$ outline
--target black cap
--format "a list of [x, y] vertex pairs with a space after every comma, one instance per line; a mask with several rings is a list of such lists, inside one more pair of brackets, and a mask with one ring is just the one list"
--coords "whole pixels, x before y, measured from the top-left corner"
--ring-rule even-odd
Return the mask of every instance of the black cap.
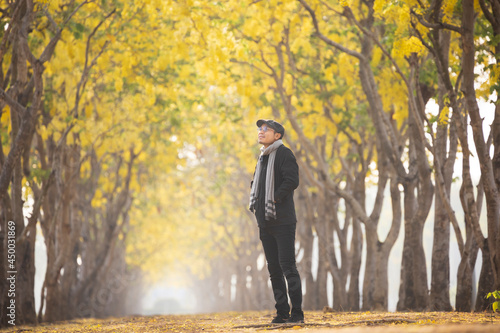
[[257, 127], [261, 127], [264, 123], [265, 124], [276, 132], [281, 134], [281, 139], [283, 138], [285, 131], [284, 127], [279, 123], [273, 120], [269, 120], [259, 119], [256, 123]]

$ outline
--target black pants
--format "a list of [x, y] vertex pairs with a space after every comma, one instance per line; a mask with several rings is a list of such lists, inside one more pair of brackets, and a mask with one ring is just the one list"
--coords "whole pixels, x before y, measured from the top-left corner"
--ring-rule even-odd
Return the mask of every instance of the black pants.
[[296, 316], [303, 317], [302, 306], [302, 298], [301, 281], [300, 276], [296, 267], [295, 254], [295, 238], [296, 224], [290, 224], [267, 227], [260, 227], [260, 236], [267, 262], [276, 305], [277, 314], [283, 317], [288, 317], [290, 312], [290, 308], [287, 295], [287, 290], [284, 277], [286, 277], [288, 285], [288, 293], [292, 306], [291, 315]]

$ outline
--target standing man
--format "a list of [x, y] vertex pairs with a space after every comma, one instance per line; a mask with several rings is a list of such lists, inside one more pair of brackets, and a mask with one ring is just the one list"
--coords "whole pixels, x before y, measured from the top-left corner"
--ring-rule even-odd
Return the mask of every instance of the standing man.
[[[260, 236], [267, 262], [276, 305], [277, 314], [271, 323], [304, 323], [304, 316], [301, 305], [302, 301], [301, 279], [296, 267], [295, 254], [295, 245], [296, 217], [293, 196], [294, 190], [299, 186], [299, 179], [298, 166], [293, 152], [282, 144], [282, 140], [285, 130], [281, 124], [273, 120], [261, 120], [257, 120], [258, 134], [258, 143], [263, 145], [261, 149], [261, 154], [258, 161], [251, 186], [250, 204], [249, 208], [255, 214], [259, 228]], [[292, 304], [291, 315], [288, 300], [288, 295]], [[288, 294], [284, 278], [286, 277], [288, 285]]]

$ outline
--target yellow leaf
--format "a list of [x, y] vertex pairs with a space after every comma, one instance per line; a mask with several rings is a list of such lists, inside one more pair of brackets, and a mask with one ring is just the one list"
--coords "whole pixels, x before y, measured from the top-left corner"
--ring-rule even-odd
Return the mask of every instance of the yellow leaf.
[[444, 107], [441, 111], [439, 115], [438, 123], [440, 126], [444, 126], [444, 125], [448, 124], [449, 120], [449, 109], [448, 107]]

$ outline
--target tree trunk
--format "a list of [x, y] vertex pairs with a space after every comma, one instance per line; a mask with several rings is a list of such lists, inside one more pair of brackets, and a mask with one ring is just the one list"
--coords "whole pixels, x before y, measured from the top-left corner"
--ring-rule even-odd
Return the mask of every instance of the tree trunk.
[[[389, 256], [387, 252], [378, 250], [376, 253], [375, 259], [376, 261], [376, 269], [375, 273], [377, 277], [375, 281], [373, 296], [373, 300], [372, 304], [370, 308], [376, 311], [388, 311], [388, 289], [389, 285], [388, 274], [388, 266]], [[377, 248], [381, 248], [381, 244], [378, 244]]]
[[[298, 202], [296, 202], [303, 208], [298, 211], [302, 213], [297, 224], [297, 237], [303, 249], [303, 257], [299, 264], [301, 277], [305, 282], [305, 294], [303, 298], [303, 308], [309, 310], [317, 310], [317, 304], [316, 304], [318, 297], [317, 280], [315, 283], [312, 272], [314, 236], [313, 237], [312, 229], [314, 216], [312, 207], [305, 207], [312, 204], [309, 200], [305, 200], [308, 195], [306, 186], [302, 186], [299, 189]], [[302, 185], [305, 181], [301, 179]]]
[[[491, 130], [494, 148], [492, 162], [494, 177], [497, 189], [500, 189], [500, 92], [498, 88], [496, 89], [497, 95], [495, 105], [495, 115], [494, 120], [491, 126]], [[484, 0], [480, 0], [479, 4], [483, 12], [486, 19], [490, 22], [493, 32], [493, 36], [492, 40], [498, 40], [500, 37], [500, 0], [488, 0], [489, 6]], [[497, 67], [500, 66], [500, 43], [496, 43], [496, 46], [492, 47]], [[497, 256], [500, 256], [500, 252], [497, 252]]]
[[311, 228], [307, 225], [305, 225], [305, 221], [301, 221], [304, 225], [300, 238], [303, 251], [303, 255], [302, 259], [299, 264], [301, 277], [305, 282], [305, 288], [306, 292], [304, 296], [303, 303], [304, 309], [313, 310], [317, 309], [315, 302], [318, 296], [315, 292], [316, 290], [315, 286], [316, 284], [314, 280], [312, 272], [313, 258], [313, 249], [314, 237], [312, 233]]
[[[412, 310], [421, 311], [427, 307], [428, 303], [427, 268], [426, 270], [425, 254], [423, 249], [422, 240], [423, 228], [425, 220], [425, 215], [417, 212], [418, 204], [415, 198], [415, 190], [416, 184], [412, 182], [407, 182], [404, 186], [404, 222], [405, 228], [404, 235], [404, 239], [399, 297], [397, 308], [398, 311]], [[421, 193], [419, 197], [425, 194]], [[433, 197], [426, 194], [431, 198]]]
[[[2, 281], [8, 281], [7, 279], [11, 275], [7, 273], [10, 269], [8, 257], [8, 244], [9, 237], [8, 233], [9, 229], [9, 221], [13, 220], [11, 205], [11, 201], [9, 195], [7, 195], [3, 198], [0, 213], [0, 247], [1, 245], [0, 262], [1, 265], [0, 274]], [[11, 303], [12, 295], [10, 291], [10, 283], [0, 283], [0, 306], [1, 304], [0, 313], [0, 327], [12, 326], [12, 321], [17, 317], [9, 316], [12, 312], [8, 308]], [[12, 242], [12, 234], [10, 238]], [[15, 309], [14, 311], [14, 316], [15, 316]]]
[[402, 259], [400, 285], [399, 294], [399, 298], [397, 306], [397, 311], [404, 311], [412, 308], [412, 306], [416, 304], [416, 298], [413, 287], [414, 285], [412, 270], [413, 270], [413, 245], [411, 241], [412, 235], [412, 216], [416, 209], [415, 205], [416, 201], [414, 197], [415, 185], [411, 183], [404, 184], [404, 239]]
[[75, 223], [76, 216], [73, 205], [76, 193], [77, 185], [71, 165], [71, 156], [68, 156], [69, 149], [65, 145], [49, 153], [53, 156], [53, 163], [52, 167], [56, 172], [57, 197], [51, 201], [52, 209], [56, 215], [52, 217], [51, 225], [43, 229], [47, 252], [47, 269], [44, 283], [46, 296], [44, 320], [49, 322], [69, 319], [74, 317], [76, 312], [75, 305], [76, 298], [71, 289], [77, 285], [77, 281], [71, 278], [76, 277], [73, 271], [76, 270], [76, 259], [75, 248], [80, 235], [81, 223]]
[[[8, 261], [7, 254], [8, 253], [7, 242], [8, 237], [7, 230], [8, 223], [11, 219], [7, 214], [5, 205], [2, 203], [0, 211], [0, 244], [1, 248], [0, 255], [0, 267], [3, 269], [0, 269], [0, 277], [2, 281], [7, 281], [7, 277], [9, 277], [7, 274]], [[10, 304], [10, 299], [8, 291], [10, 286], [9, 287], [9, 283], [0, 283], [0, 327], [5, 327], [9, 325], [8, 321], [12, 319], [8, 317], [9, 311], [7, 308]]]
[[493, 271], [491, 265], [491, 255], [489, 251], [489, 244], [486, 240], [481, 250], [482, 256], [482, 266], [479, 279], [477, 295], [475, 309], [475, 311], [480, 312], [487, 311], [490, 306], [490, 301], [485, 298], [486, 294], [494, 290], [494, 286]]
[[327, 266], [322, 264], [318, 266], [317, 277], [315, 285], [315, 295], [317, 295], [314, 303], [313, 303], [315, 307], [314, 310], [320, 310], [329, 305], [328, 300], [328, 287], [327, 289], [328, 277], [327, 279], [328, 273]]
[[376, 274], [379, 262], [379, 244], [376, 225], [372, 224], [365, 224], [366, 252], [366, 256], [365, 273], [363, 287], [362, 310], [367, 311], [374, 308], [374, 294], [376, 290], [375, 283], [376, 285], [376, 277], [384, 278]]
[[22, 242], [17, 242], [16, 251], [18, 254], [16, 262], [17, 275], [16, 290], [18, 298], [16, 299], [17, 309], [19, 312], [19, 319], [16, 318], [16, 324], [30, 324], [37, 323], [37, 319], [35, 307], [34, 289], [35, 271], [35, 248], [36, 228], [32, 227], [28, 236], [24, 238]]
[[[500, 92], [498, 88], [496, 89], [497, 95], [495, 105], [495, 115], [494, 120], [491, 126], [491, 132], [493, 140], [494, 149], [493, 153], [492, 164], [493, 174], [496, 187], [497, 203], [500, 189]], [[491, 7], [491, 13], [484, 5], [484, 1], [480, 1], [480, 5], [486, 17], [492, 25], [494, 35], [493, 39], [497, 41], [500, 36], [500, 0], [489, 0]], [[500, 290], [500, 222], [497, 218], [497, 226], [496, 249], [495, 253], [496, 256], [493, 261], [494, 267], [496, 266], [496, 283], [494, 287], [495, 290]], [[496, 62], [497, 68], [500, 66], [500, 43], [497, 43], [494, 49], [494, 57]]]
[[465, 250], [462, 255], [457, 274], [457, 289], [455, 307], [456, 311], [467, 312], [471, 312], [473, 309], [473, 294], [474, 288], [473, 283], [475, 282], [473, 277], [478, 251], [478, 247], [470, 226], [466, 228], [467, 233], [466, 234], [467, 238], [465, 246]]
[[[440, 195], [435, 195], [434, 225], [433, 244], [431, 270], [430, 310], [435, 311], [452, 311], [450, 300], [449, 289], [450, 269], [449, 264], [450, 234], [450, 219], [445, 209], [438, 209], [444, 206]], [[447, 159], [447, 146], [449, 142], [453, 140], [456, 142], [456, 138], [448, 137], [448, 131], [449, 127], [447, 122], [439, 122], [437, 128], [434, 146], [434, 167], [439, 168], [444, 180], [445, 194], [449, 203], [449, 194], [451, 190], [451, 186], [455, 156], [450, 148], [450, 157]], [[438, 31], [441, 55], [441, 59], [448, 65], [448, 59], [450, 39], [450, 32], [444, 31]], [[444, 99], [447, 90], [442, 80], [438, 78], [438, 95], [439, 115], [448, 110], [445, 108]], [[450, 146], [453, 147], [453, 142], [450, 142]]]
[[376, 268], [375, 273], [376, 275], [373, 296], [373, 303], [371, 308], [375, 310], [384, 311], [388, 311], [388, 288], [389, 284], [388, 275], [388, 264], [390, 253], [398, 237], [400, 230], [402, 213], [401, 210], [401, 195], [398, 186], [399, 184], [394, 171], [391, 176], [390, 189], [391, 193], [392, 211], [393, 219], [391, 227], [387, 236], [383, 243], [378, 242], [376, 256]]
[[[41, 104], [43, 87], [42, 76], [43, 71], [42, 64], [34, 61], [31, 57], [28, 41], [28, 37], [34, 17], [34, 5], [32, 1], [16, 1], [4, 12], [10, 20], [8, 24], [13, 34], [10, 37], [12, 42], [12, 57], [9, 71], [11, 71], [10, 82], [5, 82], [5, 86], [9, 88], [7, 92], [2, 91], [1, 101], [11, 107], [11, 147], [8, 155], [5, 159], [2, 151], [1, 155], [2, 159], [0, 177], [0, 197], [3, 227], [7, 225], [8, 221], [13, 221], [15, 226], [15, 262], [2, 278], [11, 277], [15, 279], [15, 297], [4, 297], [11, 292], [0, 295], [4, 302], [15, 301], [15, 318], [8, 318], [4, 310], [8, 304], [2, 302], [2, 324], [35, 324], [37, 321], [34, 303], [34, 245], [36, 232], [32, 225], [26, 230], [23, 210], [24, 202], [22, 198], [23, 184], [23, 175], [22, 160], [24, 155], [27, 177], [29, 172], [29, 149], [31, 145], [38, 109]], [[6, 259], [7, 252], [2, 251], [2, 260]], [[27, 84], [31, 77], [34, 86]], [[17, 11], [17, 17], [8, 17]], [[2, 241], [8, 241], [4, 232]], [[6, 250], [6, 244], [2, 243], [2, 250]], [[11, 197], [7, 194], [10, 185]], [[11, 323], [7, 323], [8, 319], [12, 319]], [[24, 237], [24, 232], [30, 233]], [[31, 64], [31, 71], [27, 67]], [[8, 267], [4, 265], [2, 270]]]
[[479, 112], [474, 85], [475, 81], [474, 69], [476, 64], [475, 57], [474, 32], [475, 15], [474, 8], [474, 0], [463, 0], [462, 36], [463, 54], [462, 58], [463, 78], [463, 87], [467, 109], [470, 117], [474, 141], [480, 165], [486, 201], [486, 206], [488, 226], [488, 247], [490, 254], [489, 259], [493, 276], [493, 288], [499, 291], [500, 285], [500, 201], [498, 189], [495, 180], [495, 176], [489, 150], [485, 142], [482, 124], [482, 119]]
[[[326, 263], [333, 278], [333, 308], [336, 310], [343, 311], [349, 308], [346, 287], [346, 277], [349, 266], [351, 263], [347, 258], [347, 254], [345, 250], [345, 244], [343, 241], [343, 235], [338, 235], [340, 243], [340, 256], [343, 258], [341, 264], [338, 263], [335, 253], [334, 235], [334, 231], [338, 225], [338, 218], [337, 214], [338, 208], [338, 199], [334, 198], [331, 198], [328, 212], [330, 212], [330, 216], [325, 213], [322, 214], [318, 213], [318, 216], [325, 216], [325, 223], [316, 223], [316, 228], [318, 236], [319, 258], [319, 265]], [[347, 219], [343, 228], [347, 230], [348, 226]]]
[[[352, 235], [350, 254], [351, 254], [350, 260], [351, 268], [349, 272], [350, 279], [349, 280], [349, 288], [347, 294], [347, 310], [352, 311], [356, 311], [360, 310], [360, 289], [359, 291], [360, 284], [359, 275], [361, 267], [362, 255], [363, 241], [363, 237], [360, 223], [357, 218], [353, 218], [353, 222]], [[341, 264], [344, 265], [344, 262]]]
[[[418, 74], [415, 80], [415, 73], [417, 73], [418, 61], [416, 55], [412, 55], [409, 60], [411, 69], [409, 93], [409, 115], [408, 120], [409, 142], [409, 169], [408, 176], [403, 181], [405, 197], [405, 232], [400, 295], [397, 310], [409, 309], [420, 310], [427, 308], [429, 299], [428, 295], [427, 272], [425, 253], [423, 247], [423, 228], [431, 207], [434, 194], [434, 186], [431, 179], [432, 171], [428, 161], [421, 131], [423, 120], [421, 116], [424, 112], [425, 105], [412, 101], [415, 96], [413, 91], [414, 81], [418, 82]], [[415, 189], [419, 193], [415, 197]]]

